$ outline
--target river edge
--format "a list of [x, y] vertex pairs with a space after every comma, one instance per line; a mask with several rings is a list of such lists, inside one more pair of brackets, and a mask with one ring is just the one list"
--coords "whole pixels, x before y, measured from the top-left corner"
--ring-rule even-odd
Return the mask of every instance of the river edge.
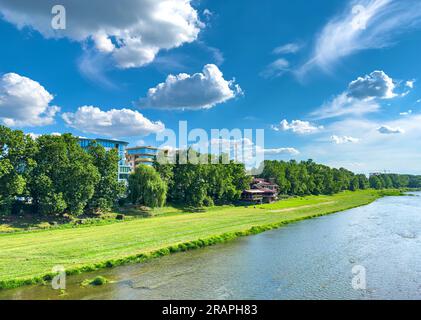
[[[134, 255], [130, 255], [122, 258], [105, 260], [105, 261], [93, 264], [88, 264], [72, 268], [66, 269], [66, 275], [70, 276], [87, 272], [93, 272], [98, 270], [130, 264], [134, 264], [143, 263], [150, 260], [173, 254], [202, 248], [232, 241], [238, 238], [258, 234], [275, 229], [297, 222], [337, 213], [368, 205], [382, 198], [390, 196], [402, 196], [406, 190], [378, 190], [372, 199], [364, 201], [359, 204], [332, 210], [327, 210], [324, 212], [316, 214], [310, 214], [302, 217], [286, 220], [276, 223], [257, 225], [244, 230], [233, 232], [222, 233], [218, 235], [198, 239], [166, 246], [156, 250], [148, 251]], [[24, 279], [13, 279], [0, 281], [0, 290], [14, 289], [18, 287], [41, 284], [45, 285], [50, 281], [58, 274], [50, 272], [40, 276], [36, 276]], [[296, 210], [301, 209], [297, 205]]]

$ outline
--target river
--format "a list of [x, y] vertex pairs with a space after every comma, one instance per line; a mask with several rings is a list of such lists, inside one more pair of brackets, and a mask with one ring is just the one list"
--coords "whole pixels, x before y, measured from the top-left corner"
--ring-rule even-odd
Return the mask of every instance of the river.
[[[0, 299], [281, 299], [421, 299], [421, 193], [414, 193], [413, 196], [383, 198], [369, 205], [339, 213], [293, 224], [254, 236], [242, 238], [229, 243], [165, 257], [142, 264], [125, 266], [68, 277], [66, 290], [64, 294], [45, 286], [24, 287], [0, 292]], [[113, 282], [99, 287], [81, 287], [80, 282], [98, 275], [104, 276]]]

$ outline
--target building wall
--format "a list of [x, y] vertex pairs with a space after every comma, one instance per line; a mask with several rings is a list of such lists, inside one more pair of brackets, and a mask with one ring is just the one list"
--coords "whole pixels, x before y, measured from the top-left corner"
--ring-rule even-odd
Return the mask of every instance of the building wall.
[[135, 147], [127, 149], [127, 155], [126, 155], [128, 163], [131, 167], [133, 171], [137, 165], [142, 164], [152, 166], [158, 154], [161, 150], [157, 148], [141, 146], [137, 146], [139, 147]]

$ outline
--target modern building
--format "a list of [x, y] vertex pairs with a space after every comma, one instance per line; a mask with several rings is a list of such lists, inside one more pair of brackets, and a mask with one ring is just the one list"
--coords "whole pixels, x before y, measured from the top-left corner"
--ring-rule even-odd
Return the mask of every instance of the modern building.
[[116, 149], [120, 157], [119, 163], [118, 174], [118, 181], [127, 181], [129, 175], [132, 170], [132, 168], [127, 164], [126, 159], [126, 150], [128, 143], [123, 141], [112, 140], [97, 138], [98, 139], [79, 138], [79, 142], [82, 148], [86, 150], [91, 143], [95, 142], [102, 146], [107, 150]]
[[168, 151], [149, 146], [139, 146], [135, 147], [126, 149], [126, 159], [128, 164], [133, 171], [137, 165], [142, 164], [151, 166], [157, 158], [158, 154], [162, 151], [166, 156], [168, 153]]

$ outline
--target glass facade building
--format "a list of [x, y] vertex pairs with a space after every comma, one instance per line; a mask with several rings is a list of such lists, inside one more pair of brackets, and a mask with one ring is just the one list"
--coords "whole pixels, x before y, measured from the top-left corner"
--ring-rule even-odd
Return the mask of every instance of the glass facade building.
[[113, 140], [101, 139], [99, 138], [97, 139], [79, 138], [79, 143], [83, 149], [87, 149], [92, 142], [96, 142], [107, 150], [116, 149], [120, 157], [119, 164], [118, 181], [127, 181], [128, 177], [132, 170], [131, 166], [128, 165], [126, 161], [126, 150], [128, 142]]
[[164, 152], [168, 152], [160, 149], [148, 146], [141, 146], [139, 147], [128, 148], [126, 149], [127, 161], [128, 163], [131, 167], [133, 171], [137, 165], [142, 164], [152, 166], [157, 157], [159, 152], [163, 151]]

